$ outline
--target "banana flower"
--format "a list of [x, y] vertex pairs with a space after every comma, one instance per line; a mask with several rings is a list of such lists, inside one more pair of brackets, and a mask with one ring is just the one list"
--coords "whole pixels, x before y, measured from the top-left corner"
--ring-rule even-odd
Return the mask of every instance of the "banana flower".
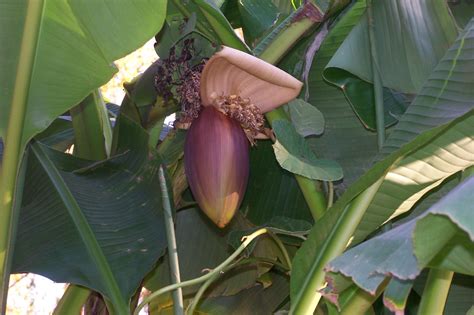
[[228, 47], [224, 47], [207, 61], [202, 71], [200, 79], [200, 95], [202, 108], [197, 118], [193, 120], [186, 136], [184, 157], [185, 161], [185, 171], [190, 188], [201, 209], [220, 228], [225, 227], [231, 220], [242, 201], [246, 188], [249, 175], [249, 148], [264, 130], [264, 114], [294, 99], [300, 92], [303, 83], [274, 66], [246, 53]]

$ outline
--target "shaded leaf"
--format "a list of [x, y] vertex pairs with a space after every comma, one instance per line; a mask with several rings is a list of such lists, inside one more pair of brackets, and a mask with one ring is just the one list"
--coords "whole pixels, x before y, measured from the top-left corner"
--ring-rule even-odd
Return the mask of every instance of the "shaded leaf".
[[[199, 209], [194, 208], [177, 212], [176, 221], [176, 237], [180, 267], [182, 281], [188, 280], [201, 276], [206, 269], [211, 269], [223, 262], [232, 252], [227, 243], [226, 236], [236, 227], [236, 217], [230, 224], [230, 226], [223, 230], [218, 228], [206, 217], [202, 213]], [[224, 276], [219, 278], [208, 290], [206, 296], [232, 295], [237, 293], [242, 290], [254, 286], [257, 276], [257, 266], [247, 265], [228, 272]], [[165, 255], [165, 258], [153, 272], [150, 279], [149, 278], [145, 285], [149, 290], [156, 290], [170, 283], [168, 262]], [[183, 295], [195, 294], [200, 286], [183, 287]], [[171, 301], [171, 294], [162, 296], [164, 297], [158, 301], [161, 306], [165, 305]]]
[[71, 145], [74, 144], [74, 132], [72, 127], [72, 123], [69, 116], [67, 117], [60, 117], [54, 120], [49, 127], [35, 137], [42, 143], [56, 150], [63, 152], [70, 148]]
[[[325, 119], [325, 127], [324, 134], [316, 138], [307, 139], [309, 144], [318, 157], [337, 161], [343, 167], [344, 177], [336, 186], [337, 192], [342, 191], [371, 166], [371, 160], [378, 150], [377, 145], [376, 134], [368, 131], [361, 125], [359, 120], [352, 110], [343, 93], [337, 88], [328, 84], [323, 78], [323, 71], [331, 58], [352, 28], [358, 21], [365, 10], [365, 1], [357, 1], [345, 12], [337, 23], [330, 27], [329, 31], [315, 57], [308, 77], [309, 95], [308, 103], [316, 106], [322, 113]], [[294, 76], [300, 77], [306, 57], [306, 50], [313, 40], [314, 35], [297, 45], [282, 61], [279, 65]]]
[[[332, 68], [327, 68], [324, 72], [324, 78], [329, 82], [340, 88], [343, 92], [348, 102], [351, 106], [365, 128], [374, 131], [376, 130], [376, 117], [373, 86], [371, 83], [361, 80], [345, 70]], [[383, 88], [384, 119], [385, 127], [389, 127], [398, 122], [398, 118], [404, 113], [409, 104], [410, 97], [401, 93], [397, 93], [387, 88]]]
[[[258, 226], [253, 226], [242, 229], [237, 229], [229, 233], [228, 238], [228, 242], [235, 250], [240, 246], [242, 237], [250, 234], [261, 228], [265, 228], [282, 239], [286, 236], [300, 237], [308, 233], [312, 225], [308, 222], [303, 220], [298, 220], [282, 217], [273, 217], [268, 223]], [[254, 248], [257, 247], [257, 251], [256, 256], [260, 257], [269, 256], [273, 255], [270, 251], [264, 255], [258, 255], [258, 245], [264, 242], [258, 243], [256, 242], [247, 246], [246, 251], [249, 253], [253, 252]], [[274, 255], [275, 258], [279, 258], [284, 263], [286, 263], [282, 257], [279, 249], [275, 247], [277, 255]], [[274, 245], [272, 240], [270, 239], [270, 245]], [[262, 241], [267, 239], [265, 238], [261, 238]]]
[[158, 151], [160, 155], [163, 159], [164, 163], [170, 166], [177, 162], [177, 161], [183, 157], [184, 153], [184, 146], [186, 135], [186, 131], [179, 129], [172, 129], [167, 135], [167, 136], [160, 145]]
[[325, 123], [324, 118], [322, 114], [317, 108], [306, 102], [301, 99], [297, 99], [292, 101], [288, 105], [289, 112], [290, 114], [291, 120], [297, 131], [301, 136], [306, 137], [312, 135], [319, 135], [323, 133]]
[[238, 1], [243, 31], [247, 42], [253, 47], [263, 35], [269, 31], [272, 27], [276, 25], [280, 15], [277, 7], [270, 1], [246, 0]]
[[[429, 2], [421, 1], [404, 1], [393, 2], [373, 2], [374, 41], [378, 59], [374, 62], [381, 76], [384, 89], [384, 109], [386, 126], [392, 126], [410, 102], [403, 100], [407, 97], [401, 93], [416, 93], [420, 88], [447, 49], [454, 41], [457, 35], [457, 29], [444, 0], [438, 0]], [[371, 130], [375, 130], [375, 101], [372, 82], [373, 75], [370, 43], [368, 32], [367, 12], [349, 35], [329, 63], [324, 73], [324, 77], [330, 82], [342, 89], [363, 124]]]
[[287, 232], [299, 233], [303, 234], [308, 232], [313, 225], [307, 221], [294, 219], [278, 216], [273, 216], [266, 226], [270, 227], [277, 232], [279, 230]]
[[278, 306], [283, 303], [288, 294], [288, 279], [284, 276], [280, 274], [271, 272], [272, 283], [270, 287], [266, 288], [260, 285], [256, 285], [255, 287], [245, 290], [236, 295], [225, 297], [220, 297], [205, 299], [198, 308], [199, 313], [208, 314], [224, 314], [247, 315], [251, 315], [256, 314], [257, 309], [259, 314], [272, 314], [276, 311]]
[[74, 155], [81, 158], [95, 160], [101, 160], [110, 157], [110, 153], [112, 138], [112, 129], [105, 104], [99, 90], [95, 90], [77, 105], [70, 110], [75, 139], [74, 146]]
[[304, 138], [298, 134], [290, 122], [282, 120], [278, 120], [273, 122], [272, 126], [277, 138], [277, 142], [273, 146], [277, 160], [283, 168], [293, 173], [313, 179], [328, 181], [334, 181], [342, 178], [342, 169], [335, 161], [317, 159], [315, 155], [306, 143]]
[[312, 222], [312, 218], [311, 213], [294, 177], [291, 173], [281, 168], [275, 159], [271, 141], [259, 141], [257, 146], [250, 150], [250, 171], [248, 187], [241, 205], [241, 211], [244, 216], [254, 224], [258, 226], [265, 224], [274, 217], [279, 216], [295, 219], [299, 219]]
[[[407, 93], [416, 93], [421, 89], [422, 85], [444, 54], [447, 48], [452, 45], [458, 34], [455, 23], [450, 14], [446, 2], [442, 0], [429, 1], [415, 0], [402, 0], [393, 2], [377, 1], [373, 2], [373, 10], [375, 41], [378, 58], [376, 62], [382, 78], [383, 86]], [[331, 60], [327, 67], [342, 69], [368, 82], [372, 82], [372, 73], [371, 58], [368, 31], [367, 14], [365, 14], [346, 39]], [[352, 58], [346, 58], [349, 53]]]
[[48, 148], [44, 145], [38, 144], [60, 176], [62, 183], [54, 181], [44, 168], [44, 159], [33, 151], [28, 162], [27, 176], [31, 179], [26, 181], [13, 263], [13, 272], [33, 272], [47, 277], [57, 282], [67, 282], [82, 285], [97, 291], [110, 298], [111, 293], [105, 284], [101, 273], [94, 262], [97, 257], [92, 257], [88, 250], [87, 239], [83, 238], [84, 232], [74, 219], [58, 190], [59, 185], [64, 185], [80, 208], [89, 228], [95, 237], [119, 287], [122, 297], [128, 300], [134, 293], [142, 279], [159, 257], [163, 254], [166, 244], [163, 219], [161, 211], [161, 199], [157, 173], [161, 161], [154, 155], [147, 156], [146, 137], [142, 129], [130, 122], [129, 131], [129, 139], [122, 139], [120, 148], [128, 148], [125, 153], [109, 160], [94, 164]]

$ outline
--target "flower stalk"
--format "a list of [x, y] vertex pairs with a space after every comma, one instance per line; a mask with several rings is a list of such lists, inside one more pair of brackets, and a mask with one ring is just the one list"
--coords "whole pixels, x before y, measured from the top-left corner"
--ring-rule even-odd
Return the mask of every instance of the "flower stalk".
[[134, 315], [138, 315], [143, 307], [148, 304], [159, 296], [163, 294], [171, 291], [176, 289], [194, 285], [205, 282], [210, 279], [219, 274], [237, 258], [254, 239], [263, 234], [267, 233], [267, 229], [262, 228], [249, 235], [242, 238], [242, 243], [225, 261], [208, 273], [200, 277], [186, 281], [166, 286], [154, 292], [145, 298], [143, 300], [134, 311]]

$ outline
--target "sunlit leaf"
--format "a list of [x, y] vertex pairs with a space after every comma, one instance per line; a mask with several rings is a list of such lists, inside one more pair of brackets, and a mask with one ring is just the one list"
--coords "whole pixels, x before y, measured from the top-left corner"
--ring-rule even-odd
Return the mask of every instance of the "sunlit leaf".
[[[64, 1], [45, 1], [43, 14], [41, 18], [39, 40], [34, 56], [33, 73], [29, 90], [25, 92], [27, 100], [27, 108], [22, 139], [23, 145], [37, 133], [44, 129], [57, 117], [86, 97], [91, 91], [109, 80], [116, 70], [112, 62], [142, 45], [159, 31], [164, 21], [166, 9], [166, 1], [146, 0], [138, 6], [131, 2], [123, 3], [114, 3], [83, 1], [68, 2]], [[0, 137], [4, 137], [10, 111], [10, 104], [18, 59], [26, 7], [26, 1], [5, 1], [0, 4], [0, 40], [2, 44], [0, 50], [0, 79], [4, 93], [0, 101]]]

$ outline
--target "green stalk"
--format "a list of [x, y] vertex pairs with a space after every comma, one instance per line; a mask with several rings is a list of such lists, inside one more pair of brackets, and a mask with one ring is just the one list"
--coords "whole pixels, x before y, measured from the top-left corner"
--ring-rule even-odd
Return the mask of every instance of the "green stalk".
[[358, 287], [353, 291], [351, 292], [350, 297], [347, 298], [345, 302], [341, 307], [340, 315], [365, 314], [385, 289], [389, 282], [389, 278], [386, 278], [380, 285], [377, 289], [374, 296]]
[[371, 64], [373, 79], [373, 88], [375, 104], [376, 119], [377, 141], [378, 146], [379, 150], [382, 148], [385, 141], [385, 130], [384, 111], [383, 88], [382, 81], [380, 73], [380, 69], [378, 65], [378, 56], [376, 47], [374, 19], [372, 13], [373, 9], [372, 4], [372, 0], [367, 0], [367, 10], [368, 24], [369, 38], [371, 57]]
[[201, 298], [207, 289], [219, 276], [219, 274], [214, 274], [213, 276], [206, 281], [204, 283], [199, 289], [195, 295], [192, 301], [189, 305], [186, 311], [186, 315], [193, 315], [198, 304]]
[[264, 43], [268, 40], [272, 40], [265, 48], [258, 56], [262, 59], [272, 64], [276, 64], [293, 46], [302, 36], [312, 28], [317, 25], [322, 21], [324, 15], [318, 7], [310, 1], [308, 1], [289, 16], [286, 20], [282, 22], [281, 29], [280, 26], [276, 29], [277, 33], [275, 34], [272, 33], [261, 42]]
[[[163, 206], [164, 210], [165, 224], [168, 246], [168, 254], [170, 267], [171, 279], [172, 283], [176, 284], [181, 282], [177, 246], [174, 228], [173, 217], [171, 206], [163, 165], [161, 165], [159, 169], [159, 177]], [[177, 288], [173, 293], [174, 311], [175, 315], [180, 315], [184, 314], [184, 308], [183, 297], [181, 288]]]
[[428, 277], [423, 293], [418, 311], [418, 315], [423, 315], [427, 314], [434, 315], [442, 315], [448, 295], [454, 273], [452, 271], [437, 269], [430, 269]]
[[[300, 188], [314, 220], [320, 219], [324, 213], [327, 207], [326, 197], [319, 187], [319, 183], [315, 181], [300, 175], [294, 174], [296, 180]], [[277, 108], [272, 111], [265, 114], [266, 117], [270, 125], [276, 120], [281, 119], [288, 120], [288, 117], [285, 112], [282, 108]]]
[[356, 197], [346, 208], [336, 223], [319, 251], [319, 253], [308, 274], [314, 276], [306, 278], [303, 286], [304, 290], [300, 290], [298, 294], [292, 302], [290, 314], [312, 314], [314, 311], [321, 297], [319, 290], [324, 287], [325, 281], [324, 266], [345, 250], [355, 230], [383, 181], [385, 177], [382, 177]]
[[278, 236], [274, 234], [274, 233], [270, 231], [268, 234], [279, 248], [281, 252], [290, 271], [291, 271], [292, 267], [292, 262], [289, 255], [287, 250], [285, 246]]
[[295, 174], [296, 180], [301, 190], [305, 200], [311, 212], [312, 216], [315, 221], [319, 220], [323, 215], [327, 207], [327, 203], [325, 195], [319, 187], [321, 182], [316, 181], [300, 175]]
[[147, 297], [143, 299], [143, 300], [134, 312], [134, 315], [138, 315], [140, 311], [145, 305], [149, 304], [152, 300], [161, 295], [170, 291], [172, 291], [178, 288], [186, 287], [205, 282], [215, 276], [220, 274], [227, 266], [231, 264], [234, 259], [238, 257], [253, 240], [257, 237], [263, 234], [267, 233], [267, 229], [262, 228], [249, 235], [242, 238], [242, 244], [235, 250], [233, 254], [228, 257], [225, 261], [208, 273], [200, 277], [179, 283], [169, 285], [154, 292]]
[[86, 302], [90, 294], [90, 290], [84, 287], [76, 285], [70, 284], [67, 288], [64, 294], [58, 303], [52, 315], [61, 315], [76, 314], [80, 314], [83, 306]]
[[[10, 226], [9, 235], [9, 240], [16, 240], [17, 224], [19, 219], [24, 187], [27, 164], [29, 154], [28, 150], [24, 155], [19, 169], [14, 195], [15, 196], [12, 208], [12, 222], [15, 222]], [[4, 274], [5, 278], [2, 281], [2, 293], [0, 305], [0, 315], [5, 311], [7, 299], [7, 295], [9, 286], [9, 282], [10, 272]], [[6, 254], [8, 258], [6, 268], [6, 270], [10, 270], [11, 268], [13, 254], [14, 248], [14, 241], [11, 241], [7, 248]]]
[[95, 90], [76, 106], [70, 110], [74, 130], [75, 140], [74, 154], [79, 157], [94, 160], [102, 160], [109, 157], [110, 153], [112, 138], [112, 129], [108, 117], [107, 111], [99, 90]]
[[125, 315], [129, 313], [128, 305], [123, 298], [112, 271], [104, 254], [87, 220], [74, 197], [61, 176], [59, 172], [42, 147], [34, 141], [31, 146], [32, 151], [35, 155], [50, 179], [73, 221], [90, 257], [96, 266], [108, 292], [116, 314], [123, 314]]
[[[43, 13], [43, 8], [44, 2], [41, 0], [30, 0], [26, 5], [26, 11], [23, 34], [21, 42], [15, 81], [10, 109], [11, 109], [6, 135], [4, 141], [4, 152], [0, 177], [0, 277], [1, 281], [0, 304], [0, 313], [4, 313], [6, 306], [6, 300], [8, 289], [11, 262], [13, 254], [14, 231], [16, 230], [20, 200], [15, 194], [18, 171], [23, 149], [22, 146], [22, 135], [27, 107], [29, 89], [35, 61], [37, 44], [39, 40], [40, 26]], [[13, 203], [14, 199], [18, 206], [14, 210]]]

